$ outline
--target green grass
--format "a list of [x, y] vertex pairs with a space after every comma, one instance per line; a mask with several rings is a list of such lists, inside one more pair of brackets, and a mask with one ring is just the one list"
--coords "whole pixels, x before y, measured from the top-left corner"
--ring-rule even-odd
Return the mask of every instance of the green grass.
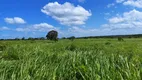
[[135, 39], [131, 38], [133, 39], [124, 39], [124, 41], [119, 41], [116, 39], [77, 39], [73, 41], [67, 40], [60, 40], [57, 42], [53, 42], [45, 40], [39, 41], [38, 40], [32, 41], [29, 40], [25, 41], [0, 41], [0, 80], [141, 80], [142, 78], [142, 40], [141, 38]]

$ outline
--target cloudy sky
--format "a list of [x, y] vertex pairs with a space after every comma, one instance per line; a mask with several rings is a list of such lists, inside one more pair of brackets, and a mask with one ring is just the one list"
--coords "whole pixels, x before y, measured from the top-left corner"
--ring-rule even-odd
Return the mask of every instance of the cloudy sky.
[[131, 34], [141, 34], [142, 32], [142, 0], [0, 0], [0, 38], [13, 38], [20, 37], [18, 38], [24, 37], [28, 38], [29, 37], [45, 37], [48, 31], [53, 30], [57, 30], [59, 34], [59, 37], [65, 37], [74, 36], [78, 37], [83, 36], [89, 36], [110, 35]]

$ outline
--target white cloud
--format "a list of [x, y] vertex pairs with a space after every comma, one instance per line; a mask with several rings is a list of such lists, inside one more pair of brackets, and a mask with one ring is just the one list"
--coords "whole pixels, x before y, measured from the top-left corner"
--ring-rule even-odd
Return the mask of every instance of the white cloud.
[[86, 24], [85, 23], [85, 22], [88, 18], [88, 17], [92, 15], [91, 12], [86, 10], [82, 7], [78, 5], [79, 6], [74, 6], [74, 5], [68, 2], [67, 2], [63, 4], [59, 4], [58, 2], [53, 2], [55, 3], [49, 3], [42, 8], [44, 9], [41, 9], [42, 12], [49, 16], [50, 16], [61, 23], [61, 24], [69, 26], [80, 25]]
[[129, 0], [123, 3], [125, 5], [134, 6], [132, 7], [142, 8], [142, 0]]
[[142, 0], [116, 0], [117, 3], [123, 3], [123, 5], [127, 6], [131, 6], [139, 8], [142, 8]]
[[110, 21], [108, 22], [112, 23], [116, 23], [123, 22], [125, 20], [123, 18], [119, 17], [114, 17], [108, 20]]
[[[61, 36], [74, 36], [78, 37], [91, 36], [99, 36], [102, 35], [100, 36], [108, 35], [112, 35], [125, 34], [126, 32], [126, 30], [111, 30], [110, 28], [106, 28], [102, 27], [97, 29], [97, 28], [88, 29], [84, 29], [79, 27], [70, 27], [72, 28], [68, 28], [70, 29], [66, 32], [63, 33], [68, 33]], [[118, 32], [120, 31], [123, 33]]]
[[[134, 34], [138, 34], [142, 33], [141, 30], [142, 32], [142, 12], [138, 11], [134, 9], [135, 10], [132, 10], [128, 12], [124, 12], [123, 15], [118, 15], [107, 20], [110, 22], [107, 24], [103, 24], [100, 28], [88, 29], [77, 27], [73, 27], [69, 28], [68, 32], [66, 33], [74, 35], [75, 36], [93, 36], [108, 35], [119, 35]], [[64, 34], [66, 35], [68, 34]]]
[[55, 28], [53, 26], [46, 23], [41, 23], [39, 24], [34, 24], [33, 27], [35, 29], [47, 28], [48, 29]]
[[115, 4], [113, 3], [109, 4], [108, 3], [107, 8], [113, 7], [111, 6], [115, 6]]
[[45, 23], [39, 23], [41, 24], [36, 24], [28, 26], [24, 28], [16, 28], [16, 31], [20, 31], [22, 32], [29, 31], [27, 32], [32, 31], [36, 31], [45, 32], [53, 29], [57, 29], [55, 27], [49, 24]]
[[101, 26], [105, 29], [115, 30], [124, 29], [128, 29], [136, 27], [131, 24], [127, 23], [121, 23], [119, 24], [105, 24]]
[[117, 3], [121, 3], [125, 1], [126, 0], [116, 0]]
[[135, 10], [132, 10], [128, 12], [124, 12], [122, 16], [120, 16], [114, 17], [109, 19], [110, 23], [115, 23], [124, 22], [122, 21], [127, 22], [141, 21], [142, 19], [142, 12], [138, 11], [134, 9]]
[[102, 25], [105, 27], [113, 29], [118, 29], [133, 28], [142, 28], [142, 12], [138, 11], [134, 9], [135, 10], [132, 10], [128, 12], [124, 12], [122, 16], [119, 16], [121, 15], [108, 19], [109, 20], [109, 24], [104, 25], [106, 26]]
[[7, 18], [3, 19], [6, 20], [4, 21], [10, 24], [23, 24], [27, 22], [23, 21], [25, 20], [19, 17], [15, 17], [13, 18]]
[[3, 26], [5, 27], [0, 27], [0, 30], [10, 30], [10, 28]]
[[[115, 28], [111, 28], [115, 26], [114, 25], [110, 26], [112, 25], [105, 24], [106, 27], [101, 26], [103, 27], [96, 29], [98, 28], [90, 29], [83, 29], [78, 27], [74, 28], [75, 27], [70, 28], [66, 33], [66, 31], [62, 32], [67, 34], [62, 34], [62, 36], [69, 36], [67, 37], [74, 36], [78, 37], [91, 36], [98, 36], [113, 35], [121, 35], [134, 34], [138, 34], [142, 33], [141, 30], [142, 32], [142, 28], [127, 28], [130, 27], [129, 24], [120, 24], [119, 26], [119, 23]], [[117, 27], [118, 26], [122, 27], [121, 28]], [[126, 27], [127, 26], [129, 27]]]

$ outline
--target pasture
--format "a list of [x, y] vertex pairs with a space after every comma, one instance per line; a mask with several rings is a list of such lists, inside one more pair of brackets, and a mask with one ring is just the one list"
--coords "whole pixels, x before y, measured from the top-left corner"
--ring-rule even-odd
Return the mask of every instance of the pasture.
[[68, 40], [59, 40], [58, 42], [54, 42], [46, 40], [28, 40], [6, 41], [0, 41], [0, 80], [141, 80], [142, 78], [142, 40], [141, 38], [137, 38], [125, 39], [124, 37], [124, 41], [119, 41], [116, 39], [106, 39], [100, 38], [102, 39], [75, 39], [74, 41]]

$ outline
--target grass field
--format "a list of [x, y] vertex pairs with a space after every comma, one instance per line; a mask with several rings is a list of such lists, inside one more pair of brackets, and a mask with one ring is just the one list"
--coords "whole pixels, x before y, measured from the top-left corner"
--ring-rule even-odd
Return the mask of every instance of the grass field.
[[60, 40], [57, 42], [53, 42], [46, 40], [39, 40], [31, 41], [33, 40], [17, 41], [0, 41], [0, 80], [142, 80], [142, 41], [141, 37], [136, 39], [132, 38], [130, 39], [124, 39], [124, 41], [119, 41], [116, 39], [77, 39], [73, 41], [67, 40]]

